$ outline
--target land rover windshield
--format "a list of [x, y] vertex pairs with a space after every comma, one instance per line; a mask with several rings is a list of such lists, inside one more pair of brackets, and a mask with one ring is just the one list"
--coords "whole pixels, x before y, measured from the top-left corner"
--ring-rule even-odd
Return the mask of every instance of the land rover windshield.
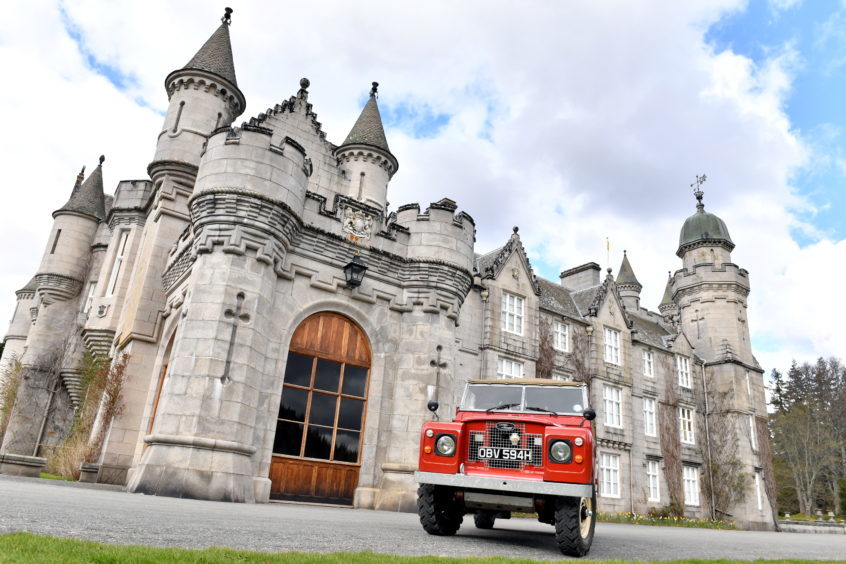
[[466, 388], [461, 404], [461, 410], [468, 411], [544, 413], [550, 413], [581, 416], [586, 405], [585, 390], [580, 386], [532, 385], [502, 384], [470, 383]]

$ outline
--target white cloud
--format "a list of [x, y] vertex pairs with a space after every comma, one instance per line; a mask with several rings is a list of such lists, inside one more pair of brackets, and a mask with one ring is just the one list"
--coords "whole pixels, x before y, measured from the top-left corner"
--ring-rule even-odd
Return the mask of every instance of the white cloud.
[[[760, 65], [730, 52], [716, 53], [703, 40], [709, 26], [744, 5], [738, 0], [673, 3], [509, 3], [432, 1], [418, 7], [394, 2], [234, 3], [232, 38], [239, 83], [248, 100], [247, 117], [296, 93], [300, 76], [311, 78], [310, 99], [331, 141], [340, 142], [355, 119], [372, 80], [379, 80], [382, 107], [404, 104], [451, 117], [434, 138], [414, 139], [401, 128], [387, 133], [401, 167], [388, 192], [392, 207], [415, 200], [424, 205], [448, 195], [477, 220], [477, 251], [485, 252], [505, 242], [516, 224], [534, 262], [553, 280], [559, 270], [593, 260], [605, 264], [605, 236], [612, 240], [611, 264], [616, 271], [625, 248], [644, 288], [643, 303], [654, 308], [661, 299], [667, 272], [681, 266], [675, 254], [679, 227], [695, 206], [688, 186], [696, 174], [707, 173], [706, 207], [726, 220], [737, 247], [733, 259], [751, 272], [750, 321], [754, 338], [780, 350], [757, 354], [768, 370], [786, 358], [838, 353], [834, 343], [846, 341], [846, 334], [822, 314], [810, 324], [806, 312], [815, 311], [816, 264], [842, 264], [843, 242], [825, 241], [801, 249], [791, 237], [791, 230], [818, 233], [796, 215], [811, 205], [790, 186], [791, 176], [814, 156], [793, 130], [783, 108], [800, 57], [789, 44]], [[110, 190], [120, 178], [143, 177], [162, 117], [132, 101], [138, 97], [160, 111], [166, 107], [163, 77], [186, 62], [217, 26], [220, 15], [205, 2], [122, 2], [106, 6], [92, 0], [63, 4], [67, 16], [81, 31], [86, 51], [136, 81], [123, 93], [88, 68], [53, 5], [22, 2], [7, 10], [16, 14], [16, 27], [0, 30], [0, 54], [16, 86], [0, 91], [4, 108], [13, 108], [2, 145], [7, 197], [0, 211], [0, 237], [9, 242], [0, 280], [0, 312], [13, 310], [13, 291], [25, 284], [37, 267], [54, 210], [64, 203], [80, 164], [94, 166], [98, 154], [106, 152], [105, 176]]]

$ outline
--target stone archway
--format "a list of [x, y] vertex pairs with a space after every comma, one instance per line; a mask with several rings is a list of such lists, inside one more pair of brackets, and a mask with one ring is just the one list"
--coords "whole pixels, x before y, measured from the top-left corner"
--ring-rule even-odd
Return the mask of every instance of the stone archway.
[[360, 327], [345, 316], [331, 312], [321, 312], [306, 318], [294, 332], [289, 350], [273, 448], [270, 472], [271, 498], [329, 503], [351, 504], [358, 482], [371, 361], [371, 352], [366, 336]]

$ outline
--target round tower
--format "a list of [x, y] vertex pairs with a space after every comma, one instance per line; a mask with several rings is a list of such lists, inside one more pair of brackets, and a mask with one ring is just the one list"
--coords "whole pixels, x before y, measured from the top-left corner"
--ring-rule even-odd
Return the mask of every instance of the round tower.
[[756, 364], [752, 356], [746, 312], [748, 295], [750, 290], [748, 272], [731, 262], [731, 251], [735, 246], [730, 237], [725, 222], [715, 215], [704, 211], [703, 192], [697, 188], [695, 195], [697, 199], [696, 212], [685, 220], [681, 230], [677, 254], [683, 261], [683, 268], [674, 274], [672, 300], [677, 305], [681, 327], [694, 345], [698, 355], [708, 362], [730, 359], [735, 359], [751, 365]]
[[183, 67], [170, 73], [164, 81], [169, 100], [168, 110], [159, 136], [154, 158], [148, 170], [155, 181], [162, 172], [172, 169], [195, 174], [208, 135], [217, 128], [230, 125], [245, 110], [246, 100], [237, 85], [229, 31], [232, 9], [226, 8], [221, 24], [189, 62]]
[[617, 289], [625, 307], [630, 311], [635, 311], [639, 309], [639, 303], [642, 286], [637, 279], [629, 262], [626, 251], [624, 249], [624, 256], [616, 281]]
[[347, 196], [384, 210], [387, 202], [387, 189], [389, 181], [398, 169], [398, 162], [389, 149], [377, 103], [378, 82], [373, 82], [369, 99], [346, 139], [334, 152], [345, 179], [349, 183]]
[[54, 401], [53, 392], [59, 389], [59, 374], [73, 356], [72, 351], [75, 340], [76, 317], [80, 307], [77, 300], [88, 272], [92, 244], [100, 224], [105, 218], [102, 172], [103, 156], [99, 165], [87, 180], [83, 181], [83, 172], [80, 171], [68, 202], [53, 213], [54, 222], [41, 263], [35, 276], [35, 302], [31, 309], [33, 323], [28, 332], [21, 360], [24, 367], [26, 384], [19, 387], [15, 405], [2, 444], [2, 452], [36, 457], [43, 445], [45, 413]]
[[14, 313], [4, 340], [3, 352], [0, 361], [0, 374], [4, 374], [13, 363], [21, 358], [25, 349], [25, 344], [32, 322], [32, 315], [31, 310], [36, 304], [35, 298], [37, 287], [36, 280], [34, 276], [25, 286], [15, 292], [17, 301]]

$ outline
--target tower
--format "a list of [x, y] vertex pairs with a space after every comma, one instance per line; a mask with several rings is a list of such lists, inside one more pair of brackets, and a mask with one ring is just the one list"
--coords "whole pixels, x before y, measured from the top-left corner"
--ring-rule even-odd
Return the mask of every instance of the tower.
[[373, 82], [369, 99], [344, 142], [336, 149], [335, 154], [342, 169], [345, 180], [349, 183], [347, 196], [382, 210], [386, 208], [387, 184], [398, 169], [398, 162], [389, 149], [377, 103], [378, 82]]
[[35, 300], [31, 308], [32, 323], [27, 332], [25, 348], [20, 358], [25, 373], [17, 392], [17, 397], [0, 450], [5, 453], [37, 457], [41, 450], [48, 412], [55, 402], [67, 398], [65, 409], [54, 410], [70, 417], [70, 398], [63, 395], [57, 400], [55, 396], [60, 392], [60, 376], [73, 356], [72, 352], [74, 336], [69, 334], [67, 329], [74, 326], [79, 308], [78, 299], [88, 274], [90, 250], [99, 226], [105, 218], [105, 200], [103, 192], [102, 165], [105, 157], [101, 156], [99, 165], [87, 180], [83, 182], [84, 170], [79, 173], [68, 201], [53, 213], [54, 221], [41, 262], [34, 279], [34, 296], [26, 299]]
[[635, 311], [639, 309], [640, 305], [640, 294], [642, 286], [636, 277], [629, 261], [625, 249], [624, 255], [620, 269], [616, 281], [617, 289], [625, 307], [631, 311]]

